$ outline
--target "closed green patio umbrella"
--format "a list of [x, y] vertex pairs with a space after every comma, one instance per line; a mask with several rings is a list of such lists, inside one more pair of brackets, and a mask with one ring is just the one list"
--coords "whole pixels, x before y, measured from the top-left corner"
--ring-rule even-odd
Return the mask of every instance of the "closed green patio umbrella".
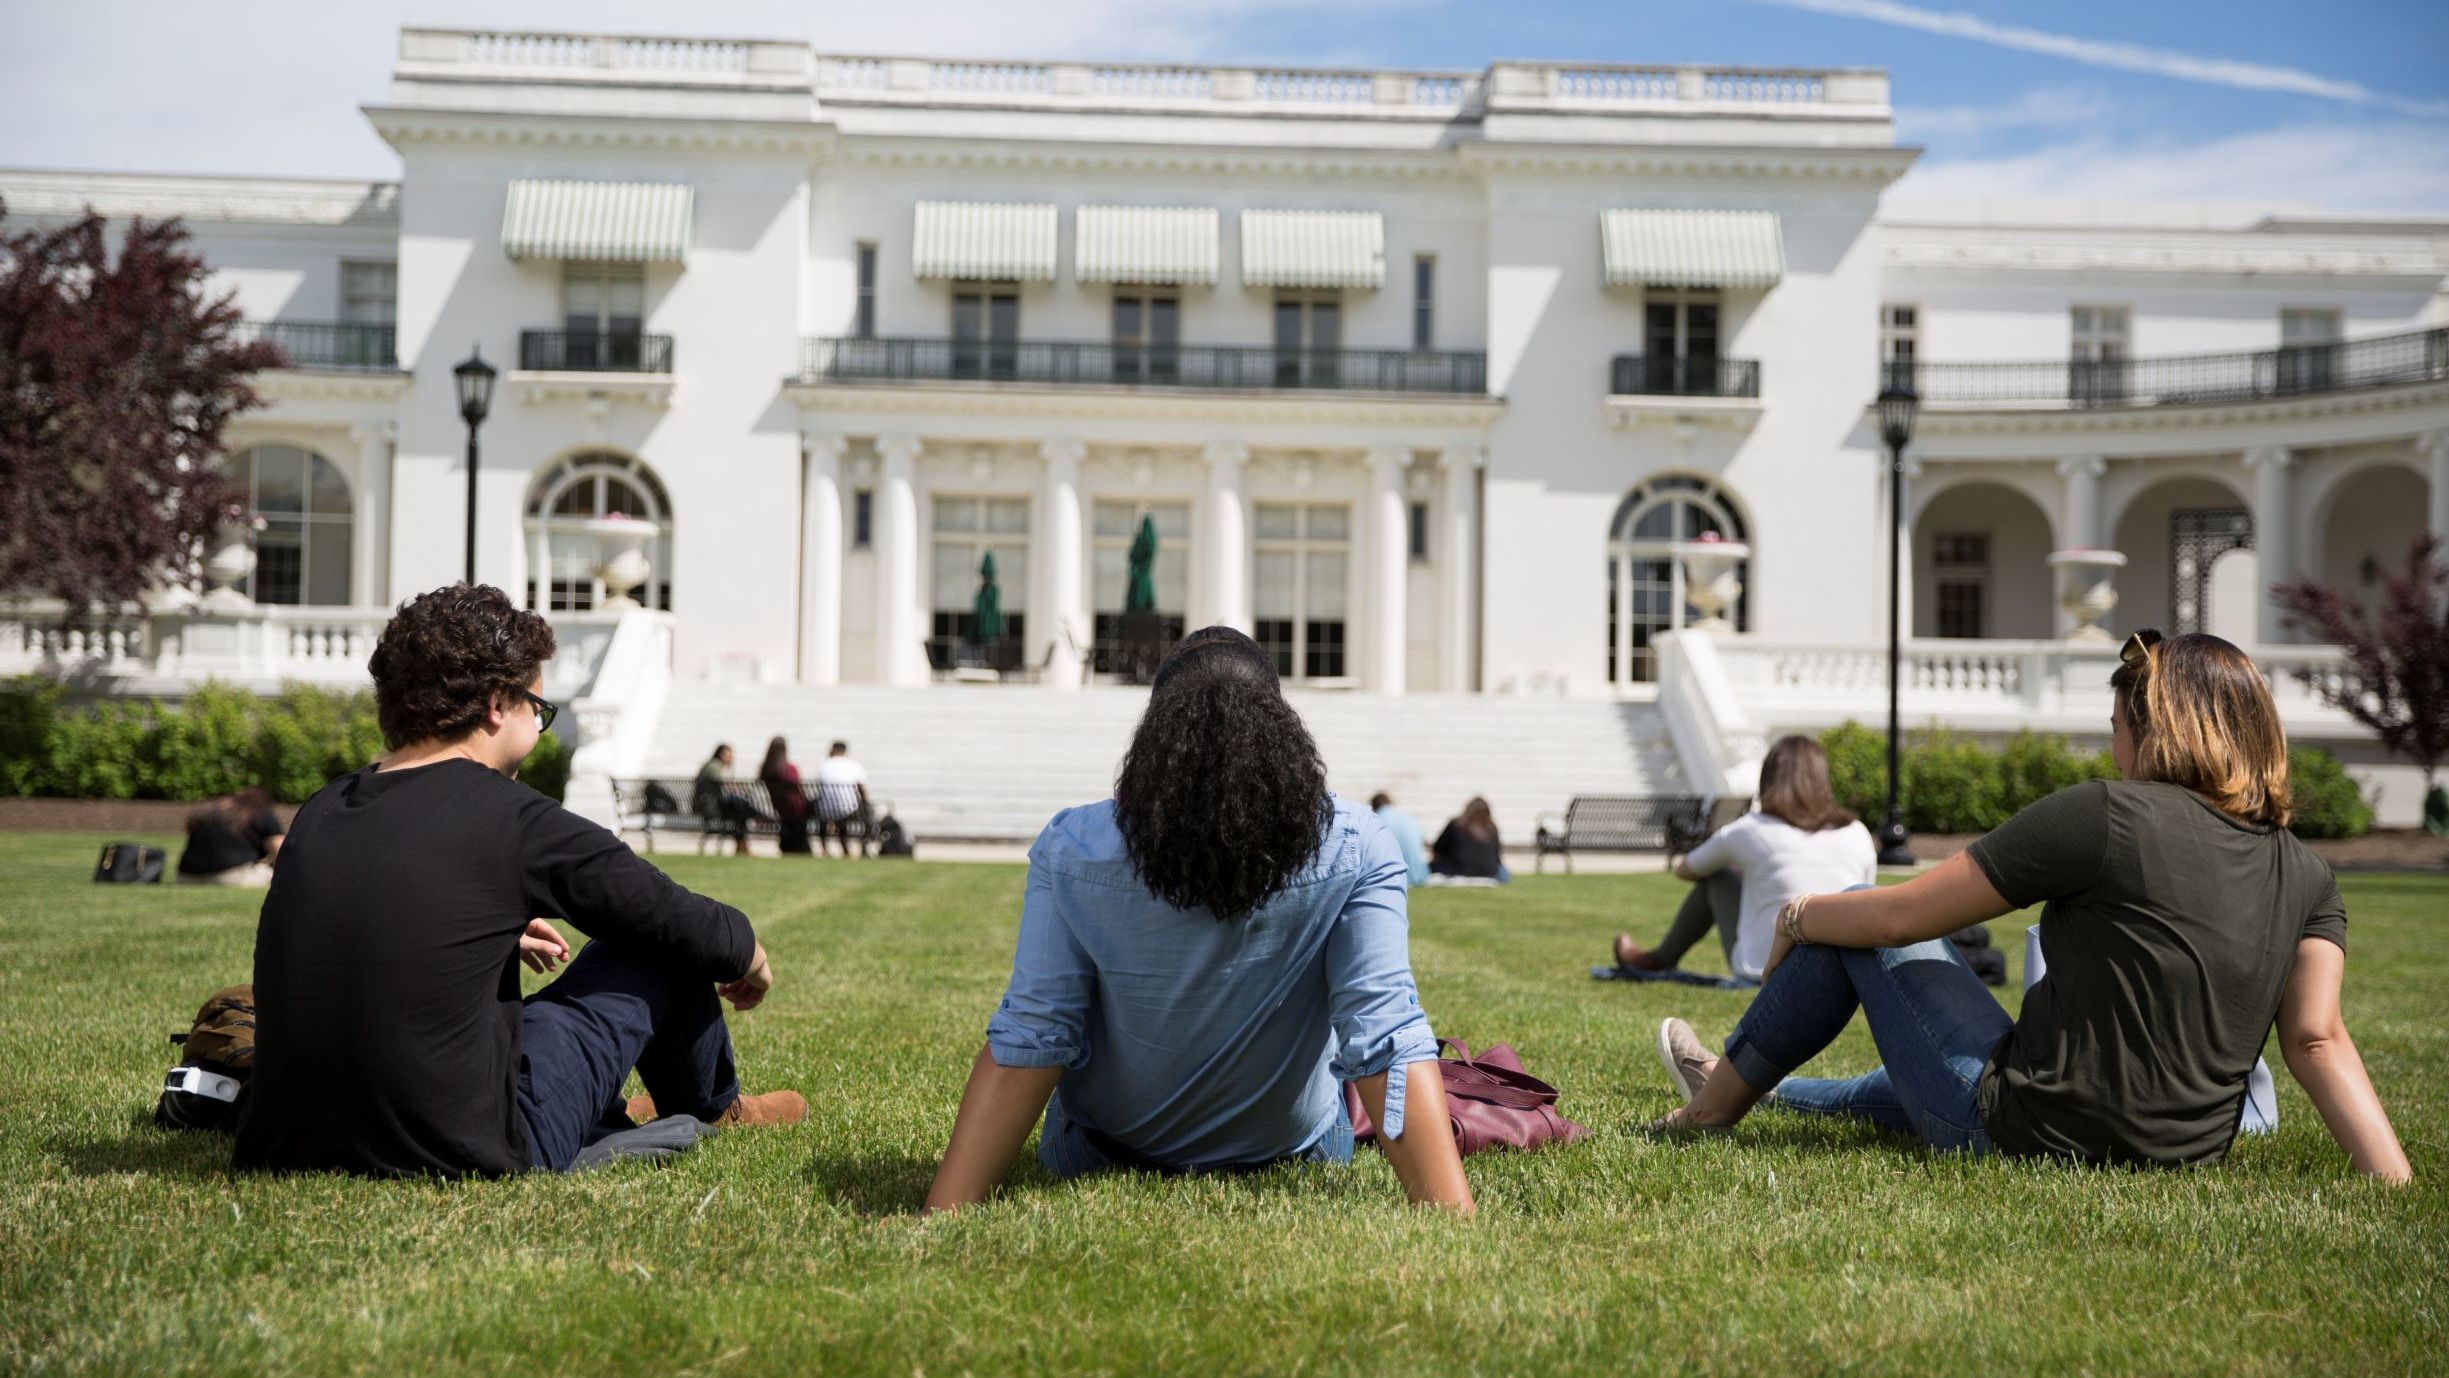
[[1004, 619], [1000, 606], [1000, 593], [995, 556], [991, 550], [985, 554], [979, 567], [980, 583], [973, 606], [974, 623], [973, 636], [979, 642], [990, 642], [1001, 639], [1005, 633]]
[[1156, 596], [1153, 580], [1153, 566], [1158, 548], [1158, 538], [1152, 516], [1144, 516], [1128, 553], [1129, 571], [1124, 606], [1125, 613], [1153, 612], [1156, 605]]

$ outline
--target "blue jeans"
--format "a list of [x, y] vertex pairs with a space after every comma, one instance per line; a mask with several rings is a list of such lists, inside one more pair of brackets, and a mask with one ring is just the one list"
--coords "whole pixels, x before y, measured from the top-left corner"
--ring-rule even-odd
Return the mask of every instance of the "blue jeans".
[[[1173, 1175], [1189, 1171], [1142, 1157], [1067, 1114], [1059, 1090], [1050, 1098], [1042, 1123], [1038, 1156], [1041, 1163], [1058, 1178], [1067, 1179], [1111, 1168], [1124, 1167]], [[1339, 1085], [1335, 1119], [1316, 1143], [1279, 1161], [1348, 1163], [1353, 1156], [1355, 1141], [1348, 1106]], [[1200, 1171], [1232, 1172], [1253, 1170], [1267, 1163], [1225, 1165]]]
[[[1992, 1053], [2013, 1025], [2008, 1015], [1943, 939], [1898, 948], [1862, 949], [1817, 945], [1794, 948], [1771, 974], [1725, 1047], [1732, 1066], [1753, 1088], [1774, 1088], [1773, 1103], [1797, 1112], [1860, 1117], [1891, 1130], [1913, 1133], [1934, 1148], [1986, 1153], [1992, 1148], [1976, 1104], [1976, 1087]], [[1848, 1079], [1795, 1078], [1788, 1075], [1827, 1047], [1846, 1027], [1860, 1007], [1884, 1062], [1879, 1069]]]
[[588, 943], [558, 978], [524, 1001], [516, 1092], [536, 1167], [567, 1172], [585, 1148], [610, 1134], [632, 1128], [621, 1092], [634, 1066], [662, 1116], [685, 1114], [711, 1124], [740, 1094], [728, 1032], [712, 982], [677, 973], [655, 953], [611, 940]]

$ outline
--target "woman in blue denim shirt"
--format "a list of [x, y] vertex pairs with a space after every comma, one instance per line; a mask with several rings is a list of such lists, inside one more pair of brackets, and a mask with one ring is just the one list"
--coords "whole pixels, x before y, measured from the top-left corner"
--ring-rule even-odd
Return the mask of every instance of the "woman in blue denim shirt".
[[1241, 1169], [1281, 1160], [1348, 1161], [1354, 1144], [1342, 1084], [1353, 1083], [1410, 1198], [1470, 1212], [1474, 1206], [1452, 1136], [1433, 1036], [1418, 1001], [1407, 957], [1406, 863], [1383, 823], [1327, 793], [1323, 763], [1263, 651], [1240, 632], [1218, 626], [1193, 633], [1160, 666], [1112, 800], [1063, 811], [1033, 846], [1012, 979], [976, 1061], [926, 1206], [937, 1211], [983, 1201], [1009, 1170], [1042, 1110], [1041, 1162], [1063, 1178], [1117, 1165], [1167, 1172]]

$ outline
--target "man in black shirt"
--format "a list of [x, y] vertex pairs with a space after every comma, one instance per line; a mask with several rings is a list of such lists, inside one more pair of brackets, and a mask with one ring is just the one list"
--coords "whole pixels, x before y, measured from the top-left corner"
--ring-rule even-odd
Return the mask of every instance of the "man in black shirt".
[[[453, 585], [410, 600], [389, 623], [370, 661], [388, 755], [320, 790], [296, 815], [259, 923], [254, 978], [258, 1014], [256, 1062], [233, 1156], [238, 1170], [341, 1170], [379, 1176], [492, 1174], [572, 1167], [589, 1146], [632, 1125], [619, 1094], [633, 1065], [684, 1144], [705, 1124], [795, 1123], [806, 1105], [794, 1091], [742, 1097], [717, 995], [744, 1011], [761, 1002], [774, 980], [764, 949], [739, 911], [681, 888], [607, 832], [512, 778], [554, 711], [536, 692], [555, 644], [549, 625], [490, 586]], [[516, 965], [551, 971], [571, 949], [540, 914], [567, 919], [594, 939], [557, 980], [522, 1003]]]

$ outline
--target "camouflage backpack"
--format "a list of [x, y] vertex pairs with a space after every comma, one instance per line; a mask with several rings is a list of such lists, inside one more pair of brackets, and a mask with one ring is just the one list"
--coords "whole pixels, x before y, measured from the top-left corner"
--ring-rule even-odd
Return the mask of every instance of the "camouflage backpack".
[[256, 1013], [251, 985], [239, 985], [216, 991], [199, 1010], [188, 1033], [171, 1035], [171, 1043], [183, 1046], [183, 1058], [168, 1074], [154, 1113], [155, 1122], [165, 1129], [234, 1132], [254, 1057]]

